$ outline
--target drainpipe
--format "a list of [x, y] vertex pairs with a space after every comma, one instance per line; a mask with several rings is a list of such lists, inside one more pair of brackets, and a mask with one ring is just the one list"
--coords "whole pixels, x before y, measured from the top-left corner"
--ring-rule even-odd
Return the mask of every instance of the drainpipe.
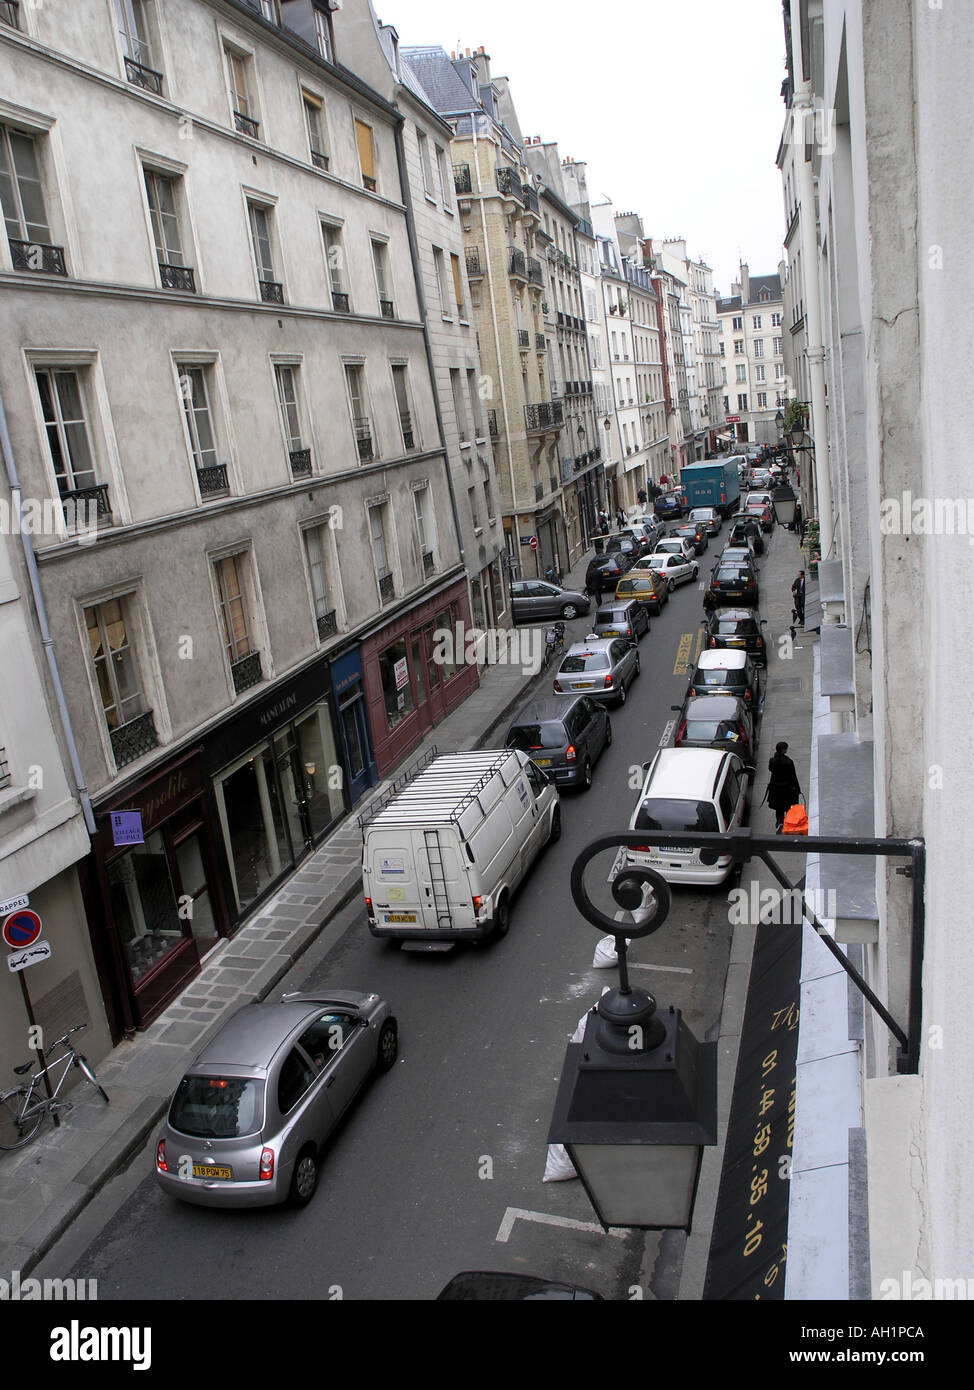
[[66, 702], [38, 573], [37, 564], [31, 537], [24, 527], [21, 506], [21, 487], [17, 471], [2, 395], [0, 395], [0, 442], [12, 498], [12, 513], [20, 533], [44, 650], [55, 692], [62, 729], [67, 746], [73, 775], [89, 835], [94, 838], [96, 831], [95, 817], [85, 780]]
[[466, 571], [466, 559], [450, 461], [445, 439], [445, 433], [428, 324], [428, 316], [411, 199], [406, 170], [403, 137], [404, 118], [400, 118], [395, 129], [395, 146], [401, 190], [406, 215], [407, 235], [423, 330], [424, 347], [432, 389], [435, 415], [439, 434], [439, 444], [443, 451], [446, 463], [446, 475], [452, 515], [459, 551], [460, 561]]

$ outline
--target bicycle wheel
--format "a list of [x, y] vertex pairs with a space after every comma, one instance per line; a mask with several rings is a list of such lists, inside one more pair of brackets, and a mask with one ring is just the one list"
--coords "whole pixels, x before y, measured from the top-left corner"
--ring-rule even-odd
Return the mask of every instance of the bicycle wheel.
[[108, 1094], [98, 1081], [95, 1074], [84, 1057], [79, 1057], [77, 1064], [90, 1084], [95, 1087], [102, 1097], [106, 1104], [110, 1103]]
[[45, 1108], [41, 1102], [32, 1102], [30, 1114], [22, 1121], [20, 1117], [31, 1094], [30, 1088], [24, 1086], [12, 1089], [0, 1096], [0, 1149], [7, 1150], [17, 1149], [27, 1144], [34, 1136], [45, 1114]]

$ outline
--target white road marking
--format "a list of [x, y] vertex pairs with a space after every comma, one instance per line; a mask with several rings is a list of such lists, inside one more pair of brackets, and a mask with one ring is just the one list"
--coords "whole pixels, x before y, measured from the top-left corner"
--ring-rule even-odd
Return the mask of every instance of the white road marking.
[[706, 581], [701, 580], [698, 584], [698, 590], [702, 592], [707, 588]]
[[658, 746], [662, 748], [666, 745], [671, 735], [676, 722], [676, 719], [670, 719], [664, 727]]
[[669, 972], [674, 973], [694, 973], [693, 968], [681, 967], [675, 967], [663, 965], [644, 964], [628, 961], [629, 968], [652, 970]]
[[619, 1238], [625, 1238], [628, 1234], [628, 1229], [611, 1229], [605, 1233], [601, 1225], [553, 1215], [508, 1207], [503, 1218], [494, 1242], [507, 1243], [515, 1222], [519, 1219], [541, 1224], [603, 1235], [607, 1234]]

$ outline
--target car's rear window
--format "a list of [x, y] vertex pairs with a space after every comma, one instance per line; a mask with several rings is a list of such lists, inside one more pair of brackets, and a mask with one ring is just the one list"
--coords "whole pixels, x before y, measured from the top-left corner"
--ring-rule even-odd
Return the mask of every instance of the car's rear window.
[[256, 1078], [227, 1078], [187, 1075], [181, 1081], [170, 1106], [169, 1122], [174, 1130], [193, 1137], [229, 1138], [251, 1134], [261, 1129], [263, 1113], [264, 1081]]
[[597, 624], [619, 625], [628, 624], [629, 616], [627, 609], [601, 609], [597, 611], [596, 620]]
[[741, 683], [743, 673], [716, 669], [697, 670], [693, 683], [696, 686], [719, 687], [729, 685], [735, 685]]
[[540, 748], [555, 748], [563, 746], [567, 742], [563, 724], [559, 721], [547, 721], [542, 723], [526, 724], [512, 727], [508, 735], [507, 746], [527, 752], [535, 751]]
[[715, 577], [717, 582], [724, 583], [736, 583], [749, 576], [750, 572], [746, 565], [741, 565], [737, 566], [723, 566], [717, 572]]
[[603, 652], [595, 652], [591, 653], [582, 653], [566, 656], [560, 669], [562, 674], [574, 674], [608, 669], [610, 664], [607, 654]]
[[734, 742], [739, 741], [740, 735], [736, 725], [731, 721], [693, 720], [687, 722], [684, 738], [688, 740], [699, 741], [713, 741], [718, 740]]
[[748, 635], [754, 633], [756, 629], [754, 622], [747, 620], [729, 620], [718, 620], [717, 632], [722, 635]]
[[642, 830], [677, 831], [681, 830], [707, 832], [719, 830], [715, 807], [710, 802], [650, 797], [642, 802], [637, 813], [635, 829]]

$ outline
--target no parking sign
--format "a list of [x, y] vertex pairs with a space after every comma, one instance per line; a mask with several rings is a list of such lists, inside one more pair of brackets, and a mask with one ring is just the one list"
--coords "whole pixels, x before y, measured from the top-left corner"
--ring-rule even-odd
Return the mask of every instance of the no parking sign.
[[39, 938], [42, 928], [41, 920], [37, 913], [29, 909], [25, 908], [12, 913], [4, 920], [2, 931], [4, 943], [13, 949], [22, 949], [33, 944]]

